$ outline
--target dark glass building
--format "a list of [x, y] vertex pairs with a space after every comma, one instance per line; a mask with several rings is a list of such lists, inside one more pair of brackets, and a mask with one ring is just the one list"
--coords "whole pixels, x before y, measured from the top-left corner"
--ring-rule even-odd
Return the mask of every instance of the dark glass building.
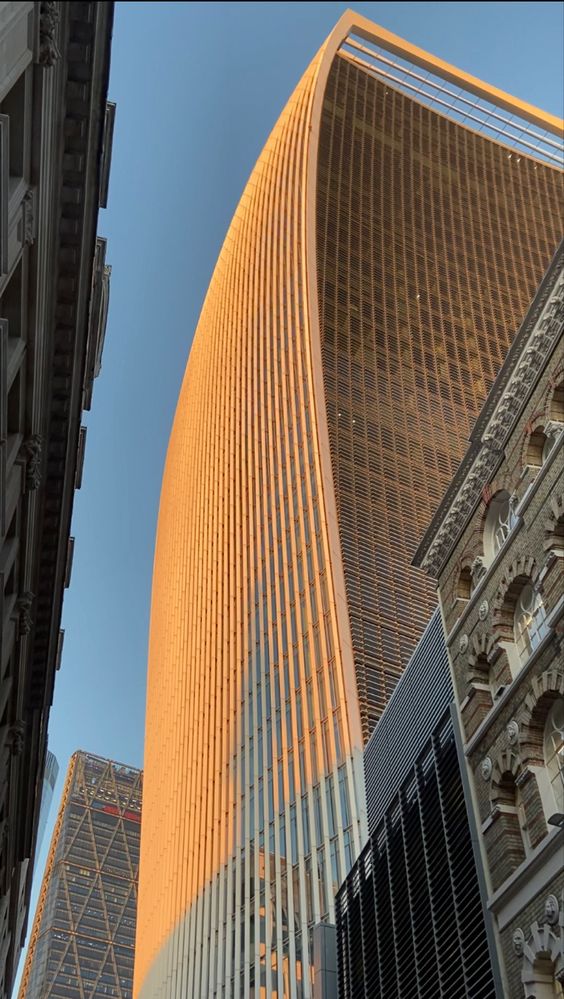
[[100, 996], [130, 999], [132, 992], [141, 812], [142, 772], [83, 752], [76, 752], [71, 760], [44, 877], [19, 994], [21, 999], [93, 999]]
[[474, 837], [468, 819], [450, 706], [453, 695], [440, 617], [436, 611], [368, 745], [365, 756], [370, 839], [339, 892], [336, 905], [339, 999], [469, 999], [491, 999], [502, 994], [496, 989], [473, 844]]

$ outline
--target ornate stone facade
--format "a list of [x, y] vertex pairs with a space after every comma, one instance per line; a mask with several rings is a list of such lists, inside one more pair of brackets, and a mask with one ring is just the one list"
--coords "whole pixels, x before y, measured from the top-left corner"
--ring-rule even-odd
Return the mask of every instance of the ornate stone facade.
[[[564, 414], [564, 273], [562, 244], [546, 275], [476, 425], [471, 448], [414, 560], [437, 579], [470, 785], [470, 802], [481, 830], [481, 850], [507, 996], [544, 999], [561, 996], [564, 985], [564, 828], [564, 496], [563, 492]], [[472, 566], [471, 585], [464, 599], [460, 580], [466, 567]]]
[[102, 128], [107, 92], [113, 3], [0, 2], [0, 138], [4, 157], [0, 174], [0, 999], [10, 995], [25, 930], [41, 803], [42, 778], [46, 759], [48, 719], [60, 646], [60, 623], [78, 453], [81, 401], [90, 397], [94, 367], [86, 362], [103, 340], [104, 313], [96, 303], [101, 268], [93, 262], [100, 191], [107, 190], [111, 132]]

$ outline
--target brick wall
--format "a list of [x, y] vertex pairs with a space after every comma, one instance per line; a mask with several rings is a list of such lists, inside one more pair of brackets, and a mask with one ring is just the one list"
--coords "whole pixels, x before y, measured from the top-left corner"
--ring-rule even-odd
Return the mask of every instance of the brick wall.
[[505, 959], [505, 966], [509, 998], [516, 999], [525, 995], [522, 980], [523, 971], [526, 975], [530, 964], [524, 956], [516, 951], [513, 941], [518, 930], [522, 930], [527, 946], [527, 954], [534, 953], [539, 945], [538, 941], [543, 942], [553, 934], [558, 939], [563, 932], [560, 924], [550, 927], [547, 923], [545, 915], [545, 902], [548, 895], [552, 894], [561, 899], [564, 888], [564, 873], [550, 884], [534, 894], [527, 904], [499, 935]]

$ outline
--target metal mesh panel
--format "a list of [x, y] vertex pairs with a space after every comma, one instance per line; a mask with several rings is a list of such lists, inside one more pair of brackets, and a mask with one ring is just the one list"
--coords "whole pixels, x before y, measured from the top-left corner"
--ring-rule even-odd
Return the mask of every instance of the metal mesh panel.
[[559, 171], [470, 130], [400, 92], [339, 55], [332, 66], [325, 96], [319, 151], [317, 206], [318, 271], [324, 381], [339, 525], [357, 678], [365, 740], [373, 729], [436, 603], [434, 586], [409, 565], [415, 548], [466, 449], [469, 432], [529, 302], [551, 258], [562, 232], [562, 176]]
[[412, 770], [417, 748], [439, 722], [454, 698], [454, 694], [440, 613], [438, 608], [433, 615], [365, 749], [365, 773], [368, 825], [370, 833], [377, 827]]

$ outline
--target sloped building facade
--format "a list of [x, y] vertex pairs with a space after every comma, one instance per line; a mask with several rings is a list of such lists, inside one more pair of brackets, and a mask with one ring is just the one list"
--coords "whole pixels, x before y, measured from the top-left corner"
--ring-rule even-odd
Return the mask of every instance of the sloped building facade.
[[471, 427], [560, 235], [562, 195], [556, 120], [475, 80], [355, 15], [346, 13], [312, 62], [275, 125], [236, 210], [207, 292], [180, 394], [166, 461], [159, 514], [151, 613], [145, 767], [145, 799], [136, 962], [137, 999], [252, 996], [312, 999], [312, 927], [335, 916], [334, 895], [367, 837], [362, 750], [435, 606], [434, 587], [410, 563], [417, 543], [466, 446]]

